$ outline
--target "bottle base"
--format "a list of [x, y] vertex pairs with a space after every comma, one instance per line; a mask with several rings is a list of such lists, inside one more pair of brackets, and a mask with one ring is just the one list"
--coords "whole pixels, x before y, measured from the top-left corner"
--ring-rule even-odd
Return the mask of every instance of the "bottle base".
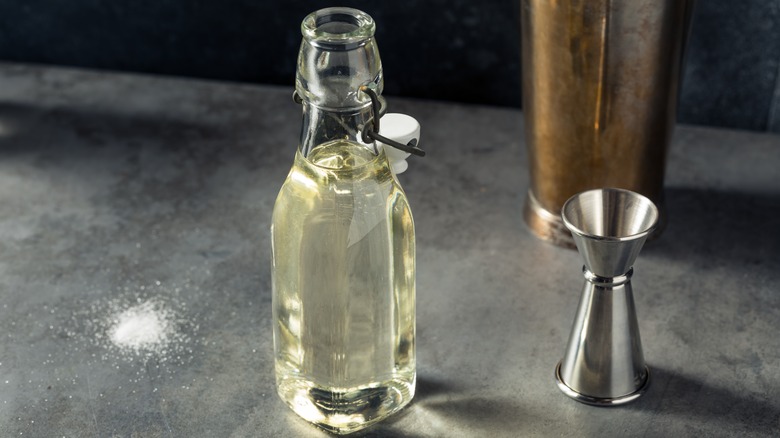
[[289, 378], [278, 382], [278, 394], [295, 413], [304, 419], [330, 432], [338, 434], [348, 434], [367, 427], [397, 412], [410, 402], [414, 395], [415, 380], [395, 379], [371, 385], [351, 388], [325, 388], [299, 378]]

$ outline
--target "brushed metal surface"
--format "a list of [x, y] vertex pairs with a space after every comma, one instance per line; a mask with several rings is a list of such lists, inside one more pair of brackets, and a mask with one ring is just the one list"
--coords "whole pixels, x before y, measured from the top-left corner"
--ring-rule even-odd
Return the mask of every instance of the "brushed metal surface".
[[663, 209], [663, 182], [668, 145], [675, 121], [683, 43], [694, 1], [656, 0], [577, 0], [567, 1], [523, 0], [521, 10], [522, 23], [523, 107], [530, 176], [530, 187], [525, 210], [526, 223], [537, 236], [563, 246], [573, 246], [557, 215], [566, 199], [579, 192], [597, 187], [619, 187], [645, 194]]
[[658, 210], [649, 199], [637, 193], [619, 189], [596, 189], [577, 194], [565, 203], [562, 212], [563, 222], [571, 232], [580, 253], [585, 261], [583, 269], [585, 283], [564, 356], [556, 370], [556, 377], [563, 392], [578, 401], [590, 404], [610, 406], [632, 401], [645, 391], [649, 383], [649, 372], [645, 363], [631, 284], [634, 262], [649, 233], [654, 229], [658, 219]]
[[587, 269], [600, 277], [617, 277], [629, 272], [647, 237], [656, 228], [659, 217], [659, 210], [648, 198], [634, 192], [621, 189], [608, 188], [590, 190], [574, 196], [563, 205], [562, 218], [565, 225], [570, 231], [577, 248], [583, 258]]

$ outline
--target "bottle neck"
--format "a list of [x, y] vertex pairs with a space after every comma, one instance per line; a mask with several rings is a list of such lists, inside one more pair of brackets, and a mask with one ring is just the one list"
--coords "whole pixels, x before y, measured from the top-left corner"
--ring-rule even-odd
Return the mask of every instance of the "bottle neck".
[[376, 149], [374, 143], [368, 144], [364, 143], [361, 138], [361, 131], [372, 116], [371, 105], [360, 108], [352, 108], [336, 110], [331, 108], [322, 108], [303, 100], [303, 115], [300, 142], [300, 150], [303, 156], [307, 157], [312, 150], [319, 145], [337, 139], [342, 139], [362, 145], [376, 154]]
[[361, 87], [368, 87], [378, 95], [382, 93], [383, 83], [382, 67], [374, 35], [375, 25], [370, 16], [356, 9], [344, 8], [328, 8], [314, 12], [305, 18], [302, 25], [303, 40], [300, 47], [296, 77], [296, 93], [303, 105], [303, 119], [300, 142], [300, 149], [305, 158], [318, 145], [335, 140], [345, 140], [362, 145], [375, 152], [375, 145], [361, 142], [361, 131], [373, 115], [369, 96], [364, 92], [360, 91]]
[[299, 51], [296, 76], [296, 93], [305, 101], [322, 108], [338, 111], [350, 108], [362, 108], [370, 103], [367, 95], [358, 91], [361, 86], [366, 86], [381, 94], [383, 87], [383, 78], [381, 62], [374, 34], [375, 26], [370, 16], [358, 10], [347, 8], [327, 8], [313, 13], [306, 17], [302, 24], [303, 39]]

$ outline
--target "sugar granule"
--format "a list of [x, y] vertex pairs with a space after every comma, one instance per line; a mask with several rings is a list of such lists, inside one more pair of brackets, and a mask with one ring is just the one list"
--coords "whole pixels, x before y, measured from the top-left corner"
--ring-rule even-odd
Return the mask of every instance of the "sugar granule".
[[150, 300], [122, 311], [112, 318], [113, 324], [110, 328], [108, 333], [110, 341], [117, 347], [125, 351], [140, 352], [144, 351], [157, 352], [162, 351], [168, 342], [173, 329], [169, 313], [156, 302]]

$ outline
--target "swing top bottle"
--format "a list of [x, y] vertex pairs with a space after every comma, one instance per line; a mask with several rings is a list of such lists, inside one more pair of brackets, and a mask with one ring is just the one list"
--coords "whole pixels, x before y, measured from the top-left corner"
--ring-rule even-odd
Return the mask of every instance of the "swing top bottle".
[[371, 16], [350, 8], [327, 8], [308, 15], [302, 23], [303, 40], [299, 53], [295, 92], [304, 109], [301, 137], [291, 170], [280, 191], [274, 209], [272, 227], [273, 264], [272, 268], [275, 363], [278, 394], [300, 417], [334, 433], [350, 433], [373, 424], [407, 405], [415, 391], [415, 266], [414, 225], [405, 194], [392, 171], [384, 150], [375, 143], [363, 143], [361, 133], [374, 117], [370, 98], [360, 87], [368, 87], [381, 99], [383, 76]]

